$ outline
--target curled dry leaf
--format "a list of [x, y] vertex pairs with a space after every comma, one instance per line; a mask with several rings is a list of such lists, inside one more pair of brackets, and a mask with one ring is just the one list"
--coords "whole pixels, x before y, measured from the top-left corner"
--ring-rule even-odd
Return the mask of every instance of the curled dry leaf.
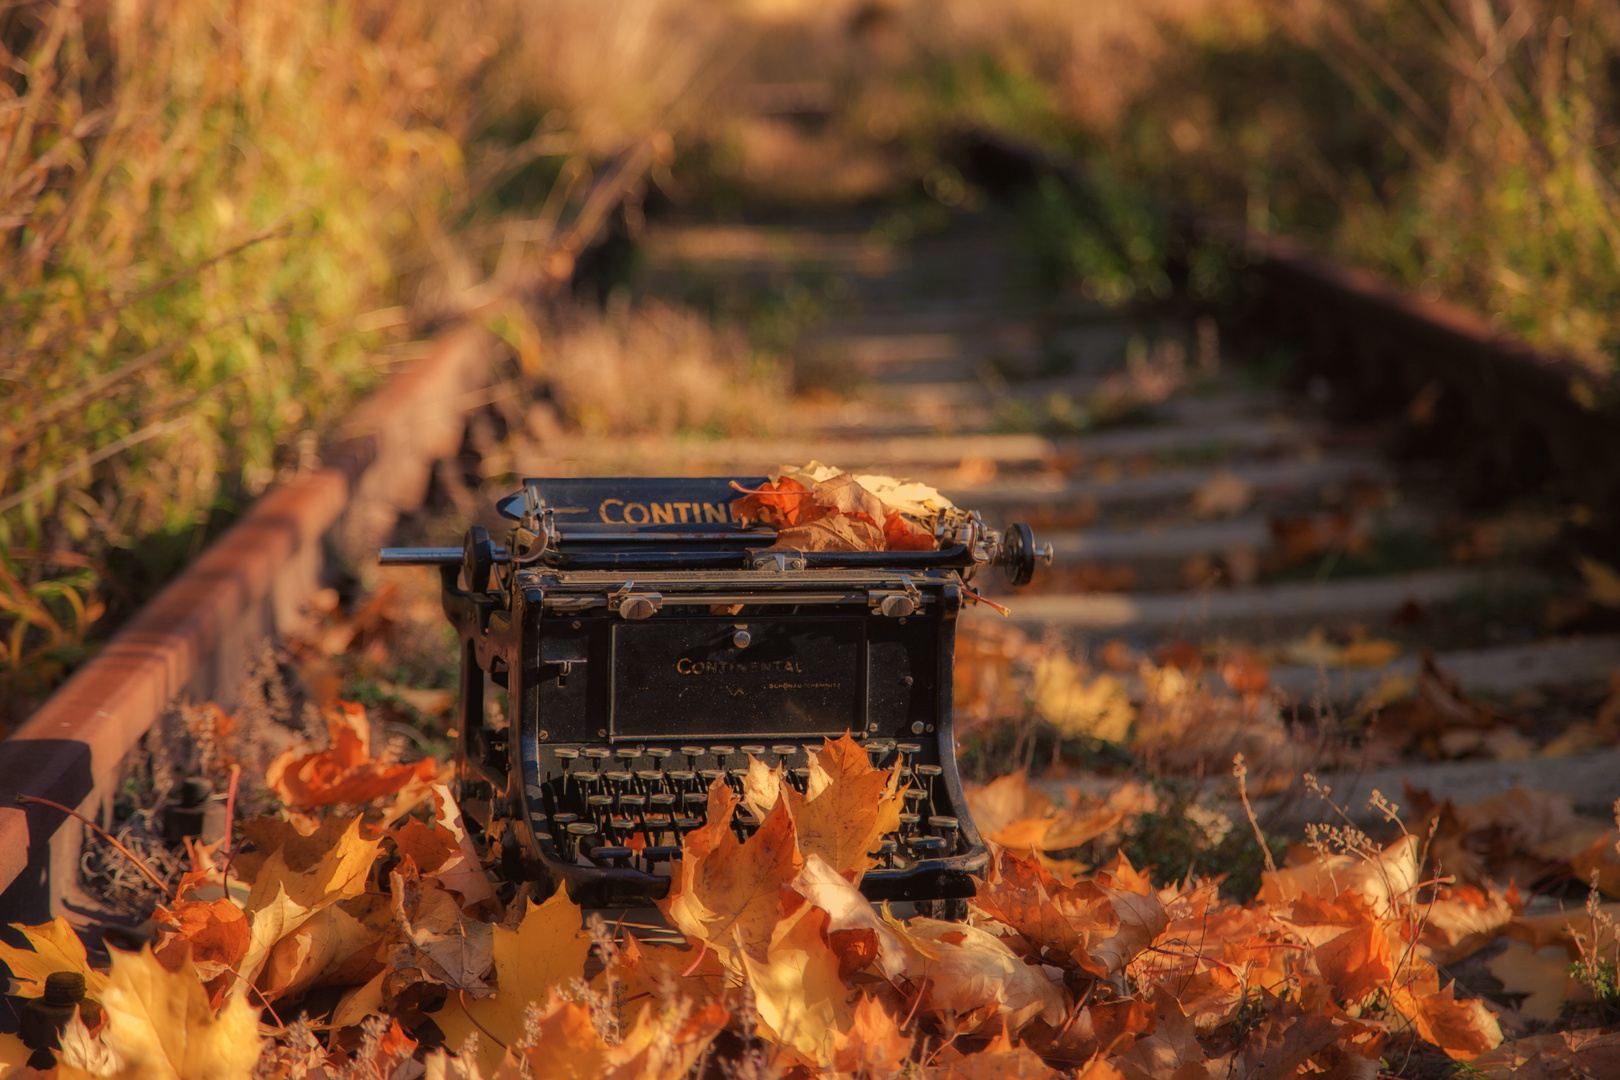
[[493, 965], [494, 927], [466, 916], [456, 899], [438, 881], [422, 878], [408, 857], [390, 874], [391, 906], [402, 940], [391, 948], [387, 959], [394, 976], [385, 983], [385, 995], [394, 996], [411, 982], [430, 981], [476, 998], [490, 994], [494, 989], [484, 980]]
[[779, 531], [774, 549], [816, 552], [850, 552], [896, 550], [932, 550], [936, 547], [933, 526], [938, 514], [952, 505], [931, 488], [886, 477], [857, 477], [814, 462], [802, 469], [783, 469], [771, 483], [735, 499], [730, 512], [741, 524], [764, 524]]

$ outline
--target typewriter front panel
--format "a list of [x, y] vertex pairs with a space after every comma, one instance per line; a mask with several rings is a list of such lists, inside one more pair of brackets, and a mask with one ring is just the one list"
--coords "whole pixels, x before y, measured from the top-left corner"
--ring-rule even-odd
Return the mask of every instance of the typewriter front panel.
[[[863, 887], [877, 899], [929, 899], [972, 895], [968, 872], [983, 863], [983, 846], [963, 809], [950, 728], [950, 660], [960, 585], [950, 572], [912, 578], [920, 603], [910, 616], [883, 616], [872, 599], [899, 584], [894, 575], [835, 573], [777, 576], [748, 596], [723, 580], [696, 574], [636, 583], [664, 590], [664, 606], [647, 618], [627, 618], [602, 602], [608, 583], [590, 575], [546, 575], [542, 599], [523, 618], [535, 681], [521, 724], [521, 771], [533, 851], [545, 875], [566, 882], [578, 902], [612, 907], [664, 894], [681, 839], [704, 822], [709, 786], [721, 779], [739, 792], [751, 758], [783, 769], [788, 780], [803, 791], [810, 775], [810, 752], [848, 732], [864, 743], [874, 766], [900, 766], [908, 788], [901, 831], [887, 839]], [[741, 809], [732, 824], [741, 838], [758, 825]], [[713, 595], [691, 596], [676, 591], [701, 587]]]

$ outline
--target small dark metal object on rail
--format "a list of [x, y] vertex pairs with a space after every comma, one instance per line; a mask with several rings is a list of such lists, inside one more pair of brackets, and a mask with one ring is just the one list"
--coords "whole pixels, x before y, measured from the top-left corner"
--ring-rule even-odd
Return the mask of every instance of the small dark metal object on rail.
[[[682, 837], [704, 824], [708, 789], [721, 779], [739, 791], [751, 757], [777, 767], [802, 791], [810, 773], [808, 752], [850, 732], [877, 767], [899, 767], [907, 791], [899, 830], [884, 839], [861, 886], [871, 900], [918, 901], [946, 914], [958, 914], [988, 856], [967, 809], [956, 764], [952, 708], [955, 627], [968, 582], [981, 567], [999, 566], [1013, 585], [1026, 583], [1051, 546], [1038, 550], [1026, 524], [994, 531], [974, 513], [953, 509], [940, 514], [933, 551], [833, 553], [778, 550], [774, 531], [744, 528], [731, 518], [732, 484], [756, 489], [764, 478], [532, 479], [497, 508], [516, 523], [500, 545], [479, 525], [468, 531], [463, 548], [390, 548], [380, 552], [383, 565], [429, 564], [441, 567], [444, 607], [461, 643], [457, 792], [466, 815], [509, 879], [565, 888], [586, 907], [635, 907], [666, 894]], [[740, 807], [731, 825], [744, 837], [759, 824]]]
[[77, 1013], [87, 1028], [93, 1028], [100, 1024], [103, 1015], [99, 1003], [86, 997], [86, 979], [80, 972], [53, 972], [46, 977], [43, 997], [23, 999], [20, 1013], [18, 1035], [23, 1044], [33, 1052], [26, 1063], [32, 1068], [43, 1071], [56, 1066], [55, 1051], [60, 1048], [60, 1033]]

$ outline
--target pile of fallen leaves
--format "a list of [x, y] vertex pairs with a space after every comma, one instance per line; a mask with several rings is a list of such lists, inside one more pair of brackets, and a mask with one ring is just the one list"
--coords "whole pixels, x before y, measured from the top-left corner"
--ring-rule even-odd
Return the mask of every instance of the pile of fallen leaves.
[[935, 527], [941, 514], [954, 508], [951, 502], [928, 485], [875, 475], [855, 476], [815, 461], [801, 468], [783, 468], [761, 489], [737, 489], [745, 494], [732, 502], [732, 516], [744, 525], [763, 524], [779, 532], [772, 549], [812, 552], [927, 551], [936, 550]]
[[[332, 746], [287, 750], [268, 777], [286, 808], [242, 824], [218, 844], [188, 843], [190, 868], [154, 915], [155, 943], [96, 968], [66, 922], [19, 928], [30, 947], [0, 946], [23, 995], [37, 997], [50, 972], [79, 971], [99, 1008], [65, 1023], [49, 1076], [80, 1077], [674, 1078], [683, 1076], [1033, 1078], [1371, 1077], [1423, 1046], [1490, 1076], [1620, 1076], [1620, 1034], [1582, 1029], [1503, 1042], [1525, 1025], [1511, 1006], [1457, 993], [1442, 970], [1504, 937], [1571, 963], [1605, 963], [1616, 947], [1611, 912], [1594, 902], [1583, 916], [1526, 917], [1518, 891], [1427, 878], [1418, 836], [1379, 845], [1348, 829], [1328, 832], [1268, 873], [1248, 904], [1221, 898], [1216, 879], [1190, 879], [1162, 889], [1121, 856], [1088, 875], [1045, 855], [1088, 839], [1142, 808], [1136, 792], [1082, 815], [1055, 805], [1014, 778], [974, 797], [994, 849], [964, 922], [902, 916], [869, 903], [858, 889], [879, 838], [896, 826], [904, 795], [900, 771], [873, 769], [864, 748], [846, 736], [813, 755], [804, 793], [756, 760], [736, 791], [721, 779], [708, 792], [707, 824], [688, 836], [661, 910], [681, 944], [586, 920], [563, 892], [544, 899], [494, 883], [441, 775], [362, 756], [363, 714], [341, 706], [331, 714]], [[0, 1039], [4, 1075], [30, 1077], [29, 1050], [12, 1037]], [[745, 841], [730, 826], [739, 804], [761, 823]], [[1593, 844], [1594, 876], [1612, 875], [1613, 860]]]

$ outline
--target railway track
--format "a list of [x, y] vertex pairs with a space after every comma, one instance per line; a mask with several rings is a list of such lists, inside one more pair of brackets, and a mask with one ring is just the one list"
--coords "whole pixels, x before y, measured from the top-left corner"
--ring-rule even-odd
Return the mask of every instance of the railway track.
[[[1470, 693], [1524, 717], [1530, 745], [1522, 761], [1416, 762], [1346, 780], [1350, 792], [1409, 774], [1441, 795], [1476, 797], [1519, 783], [1558, 788], [1596, 809], [1620, 794], [1620, 754], [1602, 749], [1575, 761], [1535, 756], [1538, 746], [1596, 707], [1620, 661], [1620, 628], [1606, 612], [1581, 607], [1571, 567], [1569, 502], [1481, 513], [1456, 475], [1458, 459], [1411, 457], [1412, 400], [1390, 412], [1395, 387], [1426, 389], [1439, 377], [1410, 372], [1358, 381], [1328, 362], [1343, 348], [1301, 349], [1298, 379], [1258, 377], [1254, 338], [1224, 344], [1213, 321], [1184, 311], [1118, 311], [1072, 298], [1032, 299], [1006, 214], [992, 208], [918, 240], [890, 241], [874, 215], [821, 215], [768, 224], [659, 221], [645, 234], [639, 291], [676, 300], [723, 293], [746, 304], [791, 292], [812, 296], [821, 314], [791, 347], [809, 389], [776, 439], [651, 438], [605, 441], [548, 432], [512, 469], [530, 475], [755, 473], [815, 458], [851, 469], [909, 474], [997, 521], [1030, 520], [1056, 550], [1054, 565], [1004, 601], [1025, 634], [1056, 637], [1100, 666], [1107, 646], [1150, 657], [1190, 644], [1212, 659], [1239, 654], [1268, 657], [1270, 685], [1300, 712], [1349, 708], [1371, 690], [1417, 676], [1425, 654]], [[335, 483], [383, 508], [342, 516], [342, 491], [313, 519], [294, 506], [255, 520], [265, 536], [213, 558], [211, 582], [185, 600], [210, 612], [201, 622], [179, 620], [170, 596], [107, 647], [114, 662], [72, 682], [0, 755], [0, 787], [105, 814], [122, 759], [156, 715], [186, 689], [227, 698], [253, 640], [285, 628], [321, 573], [320, 535], [333, 529], [368, 538], [422, 492], [421, 466], [390, 477], [367, 468], [412, 437], [407, 427], [362, 449]], [[36, 917], [63, 900], [77, 854], [59, 813], [0, 808], [0, 907], [7, 918]], [[475, 360], [454, 363], [455, 401], [474, 402], [488, 369]], [[234, 582], [230, 560], [262, 557], [266, 535], [283, 548], [276, 564]], [[430, 387], [440, 423], [463, 412]], [[1597, 500], [1611, 463], [1586, 463]], [[418, 455], [450, 452], [442, 439], [414, 447]]]

